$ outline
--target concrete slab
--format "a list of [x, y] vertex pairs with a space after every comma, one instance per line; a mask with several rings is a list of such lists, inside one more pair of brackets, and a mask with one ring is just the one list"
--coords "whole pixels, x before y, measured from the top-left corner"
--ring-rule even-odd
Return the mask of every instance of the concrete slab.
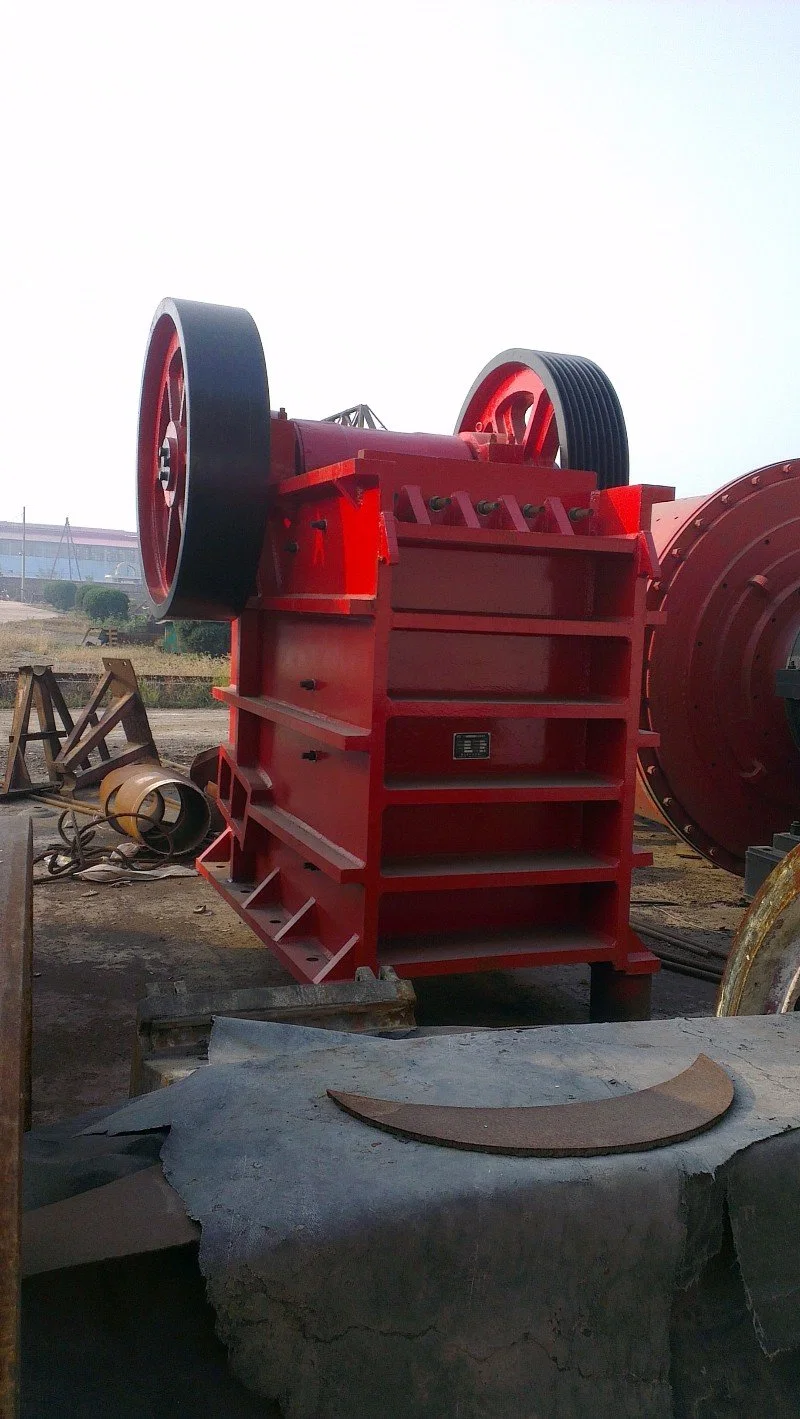
[[[795, 1340], [795, 1331], [775, 1318], [786, 1276], [797, 1274], [800, 1257], [775, 1248], [765, 1275], [763, 1233], [776, 1225], [767, 1208], [754, 1207], [746, 1163], [760, 1140], [800, 1126], [800, 1020], [780, 1017], [555, 1027], [386, 1041], [239, 1020], [218, 1022], [211, 1040], [211, 1067], [169, 1090], [134, 1101], [98, 1126], [114, 1134], [172, 1125], [162, 1156], [168, 1178], [202, 1228], [200, 1260], [234, 1371], [255, 1393], [277, 1402], [286, 1419], [408, 1419], [577, 1419], [586, 1415], [638, 1419], [741, 1414], [742, 1393], [757, 1395], [770, 1362], [755, 1343], [737, 1394], [738, 1409], [726, 1408], [724, 1374], [714, 1377], [714, 1346], [695, 1377], [685, 1352], [694, 1332], [682, 1328], [680, 1405], [673, 1399], [674, 1311], [681, 1292], [699, 1284], [726, 1242], [728, 1211], [756, 1328], [775, 1347]], [[327, 1087], [414, 1101], [501, 1105], [599, 1098], [654, 1084], [686, 1067], [703, 1050], [735, 1078], [736, 1098], [730, 1113], [709, 1134], [655, 1152], [589, 1160], [517, 1158], [462, 1152], [377, 1133], [339, 1110], [326, 1096]], [[797, 1365], [769, 1398], [774, 1416], [798, 1413]], [[736, 1188], [728, 1195], [732, 1160], [736, 1160]]]

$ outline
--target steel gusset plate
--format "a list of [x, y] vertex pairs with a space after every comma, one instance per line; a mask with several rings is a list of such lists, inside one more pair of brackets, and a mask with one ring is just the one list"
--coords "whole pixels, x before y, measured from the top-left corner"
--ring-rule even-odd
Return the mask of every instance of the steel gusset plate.
[[564, 1104], [514, 1107], [474, 1107], [402, 1102], [328, 1091], [329, 1097], [347, 1112], [373, 1126], [421, 1141], [460, 1149], [517, 1156], [580, 1157], [649, 1150], [686, 1139], [705, 1131], [721, 1118], [733, 1102], [734, 1086], [726, 1071], [702, 1053], [689, 1068], [678, 1075], [650, 1088], [611, 1098]]
[[467, 396], [458, 419], [455, 432], [488, 435], [523, 446], [523, 461], [595, 472], [600, 488], [624, 485], [629, 482], [629, 459], [626, 427], [618, 397], [608, 377], [595, 363], [583, 357], [523, 349], [509, 349], [496, 356], [479, 374]]
[[662, 573], [648, 588], [648, 609], [665, 613], [665, 622], [648, 630], [641, 724], [660, 735], [660, 746], [639, 751], [640, 785], [673, 831], [718, 865], [741, 875], [747, 847], [771, 841], [773, 833], [797, 817], [800, 800], [800, 757], [792, 740], [783, 700], [776, 693], [776, 673], [785, 666], [800, 627], [800, 460], [769, 466], [738, 479], [709, 496], [655, 505], [651, 526]]
[[243, 309], [169, 298], [159, 305], [151, 329], [143, 372], [138, 435], [138, 527], [145, 580], [158, 618], [231, 619], [240, 613], [254, 588], [266, 523], [270, 449], [270, 409], [266, 369], [260, 337], [252, 317]]

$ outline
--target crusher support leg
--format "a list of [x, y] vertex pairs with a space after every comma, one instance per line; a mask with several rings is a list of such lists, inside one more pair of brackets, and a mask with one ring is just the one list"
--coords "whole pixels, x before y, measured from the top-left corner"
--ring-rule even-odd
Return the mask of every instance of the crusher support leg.
[[652, 974], [629, 974], [615, 969], [611, 963], [602, 962], [591, 964], [590, 1004], [590, 1022], [617, 1022], [649, 1020], [651, 1016], [651, 1002]]

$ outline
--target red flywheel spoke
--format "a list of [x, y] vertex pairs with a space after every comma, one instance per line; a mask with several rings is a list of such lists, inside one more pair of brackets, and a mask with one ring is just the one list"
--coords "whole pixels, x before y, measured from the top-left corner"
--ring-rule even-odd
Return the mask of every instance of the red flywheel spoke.
[[525, 459], [554, 464], [559, 448], [559, 438], [553, 405], [547, 395], [543, 392], [534, 406], [522, 440]]
[[523, 443], [526, 425], [526, 416], [536, 396], [523, 391], [517, 390], [500, 401], [497, 407], [493, 420], [496, 432], [505, 437], [507, 442], [516, 444]]

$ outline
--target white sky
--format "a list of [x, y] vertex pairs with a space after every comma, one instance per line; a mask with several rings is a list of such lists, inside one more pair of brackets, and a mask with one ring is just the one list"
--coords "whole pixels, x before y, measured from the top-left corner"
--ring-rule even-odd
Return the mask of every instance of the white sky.
[[745, 4], [692, 0], [494, 0], [249, 4], [236, 0], [53, 4], [8, 7], [0, 55], [3, 221], [0, 410], [0, 518], [41, 520], [135, 527], [134, 452], [140, 371], [152, 312], [164, 294], [245, 305], [261, 327], [273, 402], [299, 417], [317, 418], [354, 402], [367, 401], [390, 427], [449, 432], [472, 380], [489, 357], [512, 344], [589, 355], [606, 370], [619, 392], [630, 434], [633, 480], [676, 483], [680, 492], [705, 491], [756, 466], [800, 453], [797, 377], [800, 308], [800, 3], [758, 0]]

